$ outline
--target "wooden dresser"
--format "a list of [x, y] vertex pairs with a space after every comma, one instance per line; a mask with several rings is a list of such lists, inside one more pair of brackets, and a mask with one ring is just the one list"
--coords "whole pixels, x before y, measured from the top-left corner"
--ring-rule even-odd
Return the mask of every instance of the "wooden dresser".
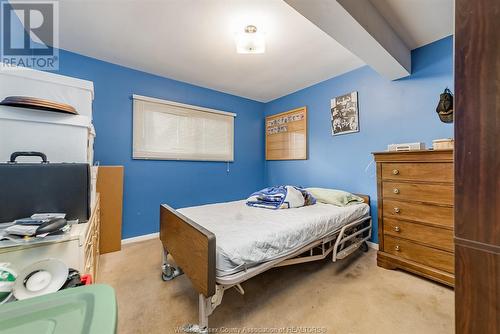
[[454, 287], [453, 202], [453, 150], [440, 150], [436, 151], [389, 152], [374, 153], [377, 169], [379, 250], [377, 260], [378, 266], [389, 269], [403, 269]]

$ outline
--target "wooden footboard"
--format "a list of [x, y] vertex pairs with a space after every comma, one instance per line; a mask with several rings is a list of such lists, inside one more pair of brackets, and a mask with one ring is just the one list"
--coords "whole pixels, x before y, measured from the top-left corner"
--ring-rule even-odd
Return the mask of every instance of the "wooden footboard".
[[160, 238], [164, 248], [169, 252], [174, 259], [177, 265], [182, 268], [191, 281], [197, 292], [209, 297], [215, 294], [216, 283], [215, 276], [216, 239], [214, 234], [178, 212], [164, 203], [160, 208]]

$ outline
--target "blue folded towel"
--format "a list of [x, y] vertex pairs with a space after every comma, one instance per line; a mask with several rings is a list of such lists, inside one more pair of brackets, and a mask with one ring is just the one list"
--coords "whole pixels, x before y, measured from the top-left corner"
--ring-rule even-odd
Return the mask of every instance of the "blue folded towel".
[[315, 198], [305, 190], [301, 188], [293, 186], [282, 185], [280, 186], [269, 187], [253, 193], [247, 200], [246, 204], [249, 206], [273, 209], [279, 209], [300, 207], [306, 205], [311, 205], [316, 203]]

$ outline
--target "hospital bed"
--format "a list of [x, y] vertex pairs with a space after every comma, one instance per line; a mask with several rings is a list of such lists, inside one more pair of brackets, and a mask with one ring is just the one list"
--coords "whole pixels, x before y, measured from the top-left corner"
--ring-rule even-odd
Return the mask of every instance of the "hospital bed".
[[[369, 196], [359, 195], [365, 203], [341, 207], [320, 203], [299, 208], [272, 210], [246, 206], [244, 201], [227, 202], [186, 208], [176, 210], [165, 204], [160, 206], [160, 237], [163, 247], [162, 279], [166, 281], [171, 280], [180, 275], [186, 274], [199, 295], [199, 324], [186, 327], [186, 331], [197, 333], [208, 333], [208, 318], [221, 302], [225, 290], [232, 288], [243, 294], [241, 283], [271, 268], [321, 260], [330, 255], [333, 262], [346, 257], [360, 248], [367, 252], [368, 248], [366, 243], [371, 237], [372, 220], [370, 215]], [[169, 254], [174, 259], [176, 267], [166, 260]]]

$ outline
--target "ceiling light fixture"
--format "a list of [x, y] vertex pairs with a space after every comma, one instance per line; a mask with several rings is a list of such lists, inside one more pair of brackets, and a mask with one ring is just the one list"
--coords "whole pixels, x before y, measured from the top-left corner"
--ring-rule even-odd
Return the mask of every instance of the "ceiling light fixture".
[[236, 47], [237, 53], [242, 54], [261, 54], [265, 52], [265, 40], [263, 32], [257, 32], [257, 27], [253, 25], [249, 25], [245, 27], [244, 32], [238, 33], [236, 37]]

